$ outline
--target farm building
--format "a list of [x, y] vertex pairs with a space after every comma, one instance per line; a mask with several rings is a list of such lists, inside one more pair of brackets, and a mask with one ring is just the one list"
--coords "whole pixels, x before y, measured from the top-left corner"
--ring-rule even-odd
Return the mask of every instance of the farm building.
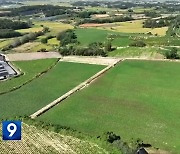
[[140, 148], [137, 152], [137, 154], [169, 154], [169, 152], [163, 150], [157, 149], [151, 147], [147, 148], [145, 147]]
[[0, 80], [6, 79], [13, 76], [17, 74], [13, 68], [9, 65], [5, 58], [6, 57], [0, 54]]

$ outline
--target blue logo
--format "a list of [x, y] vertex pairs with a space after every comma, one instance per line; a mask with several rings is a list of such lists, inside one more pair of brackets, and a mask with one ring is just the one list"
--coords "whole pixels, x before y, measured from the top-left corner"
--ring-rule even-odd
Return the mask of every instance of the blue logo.
[[3, 140], [21, 140], [21, 121], [3, 121], [2, 124], [2, 128]]

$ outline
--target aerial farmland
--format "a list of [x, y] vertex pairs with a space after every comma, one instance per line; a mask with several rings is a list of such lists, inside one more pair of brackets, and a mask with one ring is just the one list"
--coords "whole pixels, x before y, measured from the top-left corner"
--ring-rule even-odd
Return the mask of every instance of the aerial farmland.
[[[142, 0], [137, 2], [131, 1], [80, 1], [76, 0], [70, 2], [58, 0], [44, 1], [2, 0], [0, 4], [0, 127], [0, 153], [10, 154], [14, 153], [27, 154], [45, 153], [70, 154], [137, 154], [141, 153], [156, 154], [176, 154], [180, 153], [180, 77], [180, 1], [146, 1]], [[14, 137], [17, 133], [21, 134]]]

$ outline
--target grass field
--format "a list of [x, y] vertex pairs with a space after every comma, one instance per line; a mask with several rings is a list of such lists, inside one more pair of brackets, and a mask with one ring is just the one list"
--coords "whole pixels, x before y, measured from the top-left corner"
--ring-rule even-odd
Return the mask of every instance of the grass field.
[[49, 45], [57, 46], [61, 43], [55, 38], [51, 38], [53, 39], [49, 39], [48, 42]]
[[[52, 101], [56, 99], [65, 93], [93, 75], [102, 69], [104, 66], [85, 64], [71, 63], [63, 62], [59, 62], [56, 67], [50, 70], [50, 71], [39, 78], [34, 80], [28, 84], [15, 91], [2, 95], [0, 95], [0, 106], [3, 106], [3, 108], [0, 108], [0, 119], [8, 117], [21, 116], [25, 115], [29, 115], [35, 112], [43, 107]], [[42, 65], [44, 65], [43, 62]]]
[[124, 61], [109, 71], [104, 75], [93, 83], [88, 87], [70, 97], [59, 105], [50, 110], [46, 113], [39, 117], [39, 120], [55, 124], [58, 124], [70, 127], [77, 130], [94, 135], [99, 135], [108, 131], [112, 131], [120, 135], [125, 140], [130, 142], [133, 137], [134, 139], [141, 138], [145, 143], [149, 143], [156, 147], [176, 153], [180, 150], [180, 134], [179, 130], [180, 126], [179, 116], [180, 110], [180, 92], [179, 88], [180, 82], [180, 63], [170, 62], [142, 61]]
[[42, 72], [48, 69], [48, 67], [52, 66], [57, 60], [58, 59], [45, 59], [47, 60], [42, 60], [26, 61], [21, 61], [13, 62], [14, 66], [21, 69], [21, 72], [24, 73], [24, 74], [16, 78], [12, 78], [11, 80], [1, 81], [0, 82], [0, 93], [2, 93], [10, 90], [23, 84], [32, 79], [37, 75]]
[[128, 58], [127, 57], [131, 58], [132, 57], [136, 57], [136, 58], [140, 57], [143, 58], [141, 57], [157, 58], [162, 58], [165, 56], [161, 55], [161, 53], [165, 52], [157, 47], [146, 47], [142, 48], [136, 47], [128, 47], [126, 48], [120, 48], [108, 53], [109, 56], [122, 57]]
[[119, 25], [113, 26], [112, 24], [112, 27], [108, 26], [109, 27], [103, 27], [103, 29], [117, 31], [115, 32], [130, 33], [146, 33], [151, 32], [153, 34], [158, 34], [160, 36], [165, 36], [166, 34], [167, 29], [168, 31], [168, 27], [156, 28], [153, 29], [149, 28], [143, 28], [143, 24], [144, 20], [133, 20], [135, 21], [121, 22], [117, 24]]
[[121, 47], [130, 46], [128, 45], [134, 41], [130, 39], [129, 36], [121, 36], [117, 38], [112, 41], [112, 45], [114, 46]]
[[107, 41], [108, 36], [113, 35], [118, 35], [117, 38], [116, 36], [112, 43], [113, 46], [125, 46], [130, 45], [128, 44], [132, 41], [131, 40], [129, 37], [130, 35], [128, 34], [120, 33], [107, 30], [98, 29], [94, 28], [86, 28], [84, 29], [77, 29], [75, 30], [78, 40], [81, 44], [82, 45], [86, 46], [91, 43], [96, 42], [101, 42], [103, 43]]
[[36, 25], [31, 28], [25, 29], [16, 30], [17, 32], [24, 33], [36, 32], [44, 30], [42, 29], [44, 28], [39, 25]]
[[53, 51], [54, 48], [52, 48], [54, 47], [48, 44], [38, 43], [40, 44], [38, 44], [33, 47], [32, 47], [30, 51], [32, 52], [36, 52], [42, 49], [46, 49], [48, 51]]
[[50, 34], [53, 35], [57, 35], [57, 33], [61, 32], [68, 29], [72, 29], [74, 27], [69, 24], [65, 24], [60, 22], [57, 22], [53, 21], [55, 22], [51, 21], [37, 21], [33, 23], [37, 26], [45, 25], [43, 26], [45, 26], [51, 29], [49, 30], [51, 31]]
[[148, 45], [155, 46], [180, 46], [180, 38], [166, 37], [168, 36], [164, 37], [150, 37], [144, 40]]
[[85, 29], [76, 29], [76, 34], [79, 42], [83, 45], [87, 45], [93, 42], [105, 42], [107, 39], [108, 34], [112, 34], [112, 32], [110, 31], [104, 30], [100, 30], [93, 28], [89, 28]]
[[9, 39], [5, 39], [7, 40], [0, 41], [0, 49], [3, 48], [8, 45], [13, 41]]

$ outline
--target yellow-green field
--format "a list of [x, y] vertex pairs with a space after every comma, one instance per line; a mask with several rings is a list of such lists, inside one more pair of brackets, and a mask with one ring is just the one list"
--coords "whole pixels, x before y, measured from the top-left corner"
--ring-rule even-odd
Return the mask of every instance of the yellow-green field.
[[[111, 30], [119, 32], [128, 33], [146, 33], [151, 32], [152, 34], [156, 34], [160, 36], [165, 36], [166, 34], [167, 29], [168, 31], [168, 27], [158, 28], [153, 28], [155, 29], [149, 28], [143, 28], [143, 21], [145, 20], [133, 20], [135, 21], [130, 21], [126, 22], [116, 23], [118, 24], [114, 26], [114, 25], [106, 27], [103, 27], [103, 30], [104, 29]], [[102, 29], [102, 28], [101, 26], [100, 28]]]
[[25, 29], [16, 30], [18, 31], [16, 32], [24, 33], [37, 32], [42, 30], [44, 28], [39, 25], [37, 27], [36, 25], [31, 28]]
[[60, 42], [56, 39], [58, 38], [51, 38], [53, 39], [49, 39], [48, 42], [49, 45], [58, 46]]
[[57, 33], [68, 29], [72, 29], [74, 27], [69, 24], [66, 24], [59, 22], [43, 21], [39, 21], [41, 22], [37, 22], [33, 23], [37, 26], [39, 26], [43, 25], [49, 28], [50, 28], [51, 34], [57, 34]]
[[48, 51], [52, 51], [53, 49], [53, 47], [49, 45], [40, 43], [41, 44], [39, 44], [35, 46], [31, 49], [31, 52], [36, 52], [42, 49], [46, 49]]
[[43, 29], [42, 25], [49, 28], [51, 32], [52, 35], [53, 33], [53, 35], [58, 33], [59, 32], [69, 29], [71, 29], [74, 27], [68, 24], [65, 24], [60, 22], [48, 21], [36, 21], [35, 20], [34, 25], [32, 28], [24, 29], [17, 30], [17, 32], [24, 33], [37, 32], [42, 30]]
[[145, 8], [141, 7], [137, 7], [132, 10], [136, 13], [144, 13], [144, 11], [151, 11], [155, 9], [156, 8], [151, 7], [153, 8]]
[[4, 40], [0, 41], [0, 48], [3, 48], [11, 43], [12, 40], [8, 39], [6, 40]]
[[[43, 5], [41, 4], [46, 5], [47, 5], [51, 4], [52, 6], [52, 1], [46, 1], [42, 0], [44, 1], [38, 0], [36, 1], [27, 1], [23, 2], [23, 4], [28, 5]], [[57, 1], [53, 1], [53, 5], [66, 6], [66, 7], [73, 6], [69, 3], [63, 2], [59, 2], [58, 0]]]

